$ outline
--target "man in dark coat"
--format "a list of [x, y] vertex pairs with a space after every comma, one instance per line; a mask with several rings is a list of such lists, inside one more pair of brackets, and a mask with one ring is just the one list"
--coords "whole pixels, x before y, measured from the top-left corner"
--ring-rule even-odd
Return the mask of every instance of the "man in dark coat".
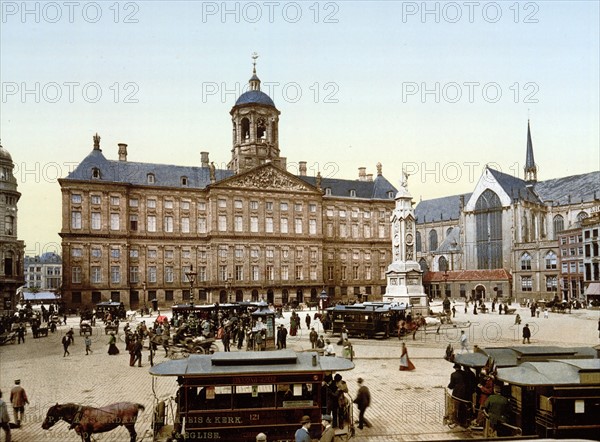
[[531, 332], [528, 326], [528, 324], [526, 324], [523, 329], [522, 333], [523, 339], [523, 344], [527, 343], [525, 342], [527, 341], [528, 345], [530, 342]]
[[461, 370], [461, 364], [454, 364], [455, 372], [451, 374], [450, 381], [447, 388], [452, 389], [452, 396], [457, 399], [456, 404], [457, 421], [462, 426], [466, 428], [468, 426], [467, 417], [467, 409], [468, 403], [471, 399], [468, 392], [468, 381], [466, 377], [465, 372]]
[[355, 398], [354, 402], [357, 406], [359, 410], [358, 425], [358, 429], [363, 429], [364, 424], [365, 425], [370, 428], [371, 424], [364, 416], [366, 409], [370, 404], [371, 399], [370, 394], [368, 387], [364, 386], [363, 383], [364, 382], [362, 378], [358, 378], [357, 380], [359, 387], [356, 398]]

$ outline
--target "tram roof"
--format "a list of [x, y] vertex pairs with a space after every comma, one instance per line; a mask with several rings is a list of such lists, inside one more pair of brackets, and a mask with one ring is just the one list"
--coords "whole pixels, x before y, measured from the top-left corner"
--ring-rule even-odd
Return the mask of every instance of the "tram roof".
[[525, 362], [518, 366], [499, 369], [497, 376], [498, 380], [516, 385], [529, 386], [560, 385], [569, 385], [584, 384], [598, 386], [600, 385], [600, 359], [570, 359], [566, 360], [552, 360], [544, 362]]
[[[209, 355], [199, 355], [193, 354], [184, 359], [165, 361], [150, 368], [149, 373], [155, 376], [209, 377], [219, 375], [231, 375], [265, 373], [298, 373], [347, 371], [354, 369], [354, 363], [348, 359], [336, 357], [319, 356], [314, 352], [295, 352], [291, 350], [277, 350], [261, 352], [220, 352]], [[313, 356], [316, 356], [316, 367], [313, 363]]]
[[459, 354], [455, 355], [455, 362], [462, 365], [475, 368], [479, 368], [483, 367], [487, 364], [489, 357], [493, 358], [494, 363], [496, 367], [513, 367], [526, 362], [545, 361], [552, 359], [589, 359], [598, 358], [598, 350], [593, 347], [570, 347], [548, 346], [517, 346], [513, 347], [505, 347], [479, 348], [475, 353]]
[[402, 303], [371, 302], [365, 302], [363, 303], [358, 303], [350, 305], [336, 305], [327, 309], [327, 310], [338, 311], [367, 311], [384, 312], [392, 310], [405, 310], [409, 307], [406, 304]]

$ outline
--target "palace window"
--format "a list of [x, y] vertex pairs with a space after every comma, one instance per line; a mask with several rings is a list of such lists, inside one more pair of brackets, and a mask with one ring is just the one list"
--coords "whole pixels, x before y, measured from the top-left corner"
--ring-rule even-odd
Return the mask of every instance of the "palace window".
[[531, 270], [531, 255], [527, 252], [523, 254], [521, 258], [521, 270]]
[[92, 212], [91, 215], [91, 229], [94, 230], [100, 230], [101, 228], [101, 213], [99, 212]]
[[78, 284], [81, 283], [81, 267], [77, 266], [73, 267], [72, 268], [72, 283]]

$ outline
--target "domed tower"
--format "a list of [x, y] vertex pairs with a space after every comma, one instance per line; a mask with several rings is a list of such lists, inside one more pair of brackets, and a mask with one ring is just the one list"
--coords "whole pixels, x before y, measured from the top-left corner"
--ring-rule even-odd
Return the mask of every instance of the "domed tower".
[[0, 273], [0, 314], [14, 312], [16, 303], [16, 289], [25, 284], [23, 268], [24, 242], [17, 239], [17, 203], [21, 195], [17, 190], [17, 181], [13, 175], [14, 166], [11, 155], [0, 144]]
[[286, 169], [286, 159], [280, 156], [278, 137], [278, 123], [280, 114], [271, 98], [265, 93], [260, 90], [261, 81], [256, 74], [256, 60], [259, 56], [254, 52], [253, 57], [253, 74], [249, 81], [249, 90], [240, 96], [230, 111], [233, 125], [233, 137], [232, 158], [228, 165], [228, 169], [238, 173], [244, 172], [265, 163], [270, 162], [282, 169]]

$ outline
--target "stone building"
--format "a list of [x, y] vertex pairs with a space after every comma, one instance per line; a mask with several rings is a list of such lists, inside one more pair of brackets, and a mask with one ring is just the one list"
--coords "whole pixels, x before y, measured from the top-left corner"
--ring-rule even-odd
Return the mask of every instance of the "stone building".
[[[100, 147], [100, 137], [96, 134], [92, 151], [67, 177], [60, 180], [62, 199], [63, 299], [72, 308], [107, 300], [120, 301], [133, 310], [154, 299], [162, 306], [190, 301], [190, 289], [195, 302], [207, 303], [264, 299], [275, 304], [316, 301], [323, 290], [334, 300], [380, 299], [386, 287], [385, 270], [390, 261], [390, 215], [394, 207], [395, 188], [383, 177], [380, 163], [375, 178], [362, 167], [356, 180], [307, 175], [306, 162], [300, 161], [297, 176], [286, 171], [286, 158], [281, 156], [278, 129], [280, 112], [269, 96], [260, 90], [260, 81], [254, 70], [248, 91], [240, 96], [231, 110], [232, 128], [231, 158], [226, 169], [218, 169], [210, 162], [208, 152], [201, 152], [199, 165], [179, 166], [128, 161], [128, 145], [118, 144], [118, 161], [107, 159]], [[186, 274], [192, 271], [198, 275], [192, 288]]]
[[1, 261], [0, 270], [0, 314], [13, 312], [17, 303], [17, 289], [24, 284], [23, 268], [24, 242], [18, 239], [17, 223], [18, 215], [17, 204], [21, 195], [17, 190], [17, 181], [13, 174], [14, 163], [10, 154], [0, 144], [0, 257]]
[[[443, 291], [451, 295], [490, 299], [497, 296], [512, 297], [518, 300], [531, 299], [553, 299], [557, 293], [560, 297], [558, 253], [560, 253], [558, 235], [566, 229], [578, 228], [600, 201], [599, 187], [600, 175], [599, 171], [538, 182], [530, 127], [528, 123], [524, 180], [486, 166], [472, 193], [445, 197], [419, 203], [416, 208], [417, 225], [416, 242], [418, 259], [422, 269], [436, 273], [424, 276], [425, 287], [430, 295], [439, 296]], [[458, 282], [454, 271], [483, 271], [478, 275], [470, 273], [473, 283]], [[452, 290], [457, 284], [466, 284], [463, 291]], [[504, 273], [485, 271], [505, 269]]]
[[25, 288], [29, 291], [33, 289], [52, 291], [56, 291], [60, 288], [62, 281], [62, 261], [60, 255], [53, 252], [48, 252], [38, 256], [25, 256], [24, 267], [25, 282], [26, 284]]
[[585, 219], [582, 223], [582, 231], [584, 254], [583, 260], [584, 272], [585, 300], [592, 303], [595, 306], [600, 306], [600, 205], [596, 205], [592, 210], [592, 216]]

